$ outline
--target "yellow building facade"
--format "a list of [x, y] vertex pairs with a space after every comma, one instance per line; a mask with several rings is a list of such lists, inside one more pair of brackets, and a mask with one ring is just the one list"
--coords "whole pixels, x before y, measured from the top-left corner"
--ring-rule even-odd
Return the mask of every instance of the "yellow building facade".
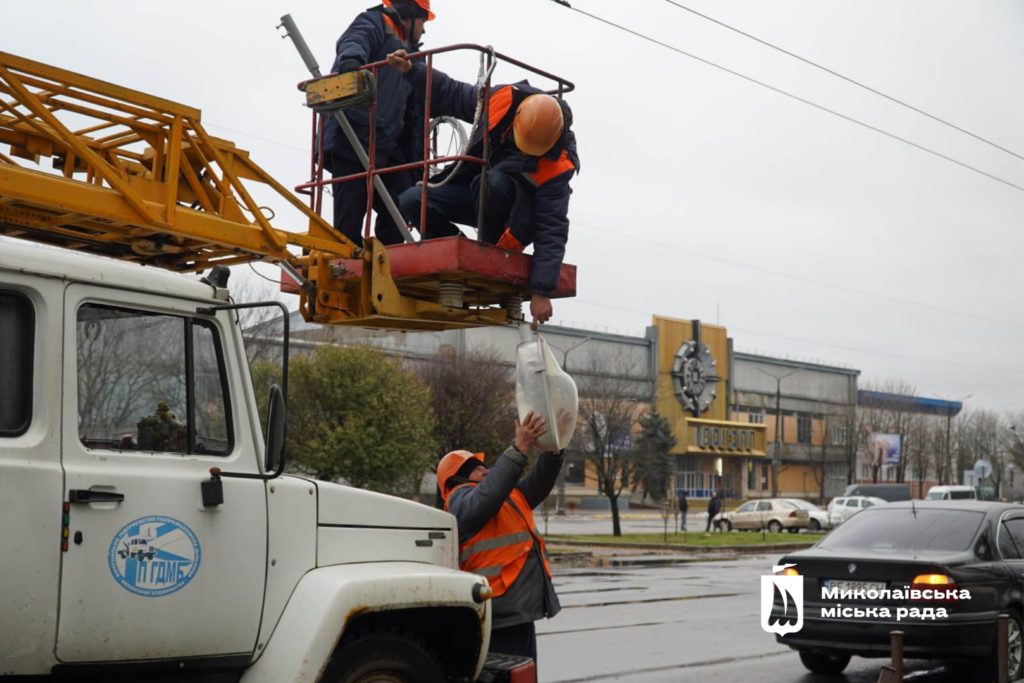
[[749, 482], [760, 478], [750, 474], [760, 470], [767, 459], [765, 425], [733, 418], [730, 412], [730, 342], [725, 328], [693, 321], [655, 316], [652, 322], [657, 331], [657, 368], [656, 407], [669, 423], [678, 442], [673, 452], [676, 457], [676, 490], [682, 489], [690, 498], [709, 498], [714, 491], [730, 498], [746, 497]]

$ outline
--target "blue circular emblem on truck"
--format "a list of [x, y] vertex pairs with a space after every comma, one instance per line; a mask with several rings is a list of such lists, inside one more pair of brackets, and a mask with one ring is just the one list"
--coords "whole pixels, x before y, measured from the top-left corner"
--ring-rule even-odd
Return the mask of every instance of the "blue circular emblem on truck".
[[155, 515], [137, 519], [124, 526], [113, 538], [108, 553], [108, 564], [113, 577], [122, 587], [135, 594], [150, 597], [159, 597], [175, 592], [189, 583], [195, 575], [200, 564], [201, 550], [197, 537], [187, 525], [170, 517]]

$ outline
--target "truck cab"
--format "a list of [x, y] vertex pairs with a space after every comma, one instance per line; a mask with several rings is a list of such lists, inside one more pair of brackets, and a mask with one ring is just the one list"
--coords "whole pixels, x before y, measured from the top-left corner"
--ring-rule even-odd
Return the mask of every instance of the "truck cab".
[[[228, 303], [227, 290], [155, 268], [7, 240], [0, 242], [0, 510], [6, 523], [0, 526], [0, 677], [53, 675], [70, 679], [138, 679], [143, 673], [184, 680], [345, 681], [386, 664], [411, 673], [395, 680], [473, 680], [483, 667], [490, 629], [489, 589], [484, 578], [458, 571], [456, 526], [450, 514], [405, 500], [301, 476], [272, 477], [236, 311], [215, 308]], [[203, 484], [211, 482], [211, 467], [223, 471], [220, 502], [203, 495]]]

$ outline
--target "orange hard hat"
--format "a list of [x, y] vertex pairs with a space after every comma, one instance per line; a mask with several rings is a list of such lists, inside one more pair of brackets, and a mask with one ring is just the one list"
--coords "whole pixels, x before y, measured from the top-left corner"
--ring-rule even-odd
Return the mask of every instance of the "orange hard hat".
[[484, 453], [474, 453], [464, 450], [455, 450], [445, 455], [438, 464], [437, 471], [437, 481], [442, 494], [446, 496], [448, 484], [449, 480], [468, 462], [472, 460], [477, 460], [479, 465], [483, 465], [484, 461]]
[[562, 109], [555, 97], [544, 94], [533, 94], [524, 99], [517, 108], [513, 124], [514, 141], [519, 150], [528, 155], [538, 157], [547, 153], [561, 137], [564, 123]]
[[427, 12], [427, 17], [426, 21], [429, 21], [435, 19], [435, 14], [431, 11], [430, 4], [430, 0], [414, 0], [415, 3], [421, 8]]
[[[430, 8], [430, 0], [410, 0], [427, 13], [426, 22], [435, 19], [435, 15]], [[392, 7], [392, 0], [381, 0], [385, 7]]]

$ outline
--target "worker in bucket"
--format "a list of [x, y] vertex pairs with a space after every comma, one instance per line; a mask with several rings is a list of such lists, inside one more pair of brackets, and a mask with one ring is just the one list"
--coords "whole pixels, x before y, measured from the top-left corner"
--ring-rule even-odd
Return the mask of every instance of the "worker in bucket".
[[[519, 253], [533, 243], [530, 313], [535, 324], [550, 320], [553, 310], [550, 298], [556, 287], [568, 237], [570, 181], [580, 169], [570, 107], [562, 100], [552, 97], [524, 82], [493, 88], [488, 104], [490, 163], [487, 173], [487, 191], [482, 224], [478, 225], [481, 165], [470, 163], [448, 168], [433, 178], [427, 199], [427, 228], [420, 227], [421, 187], [408, 188], [399, 198], [399, 205], [407, 221], [418, 228], [425, 239], [459, 234], [456, 223], [477, 227], [482, 241]], [[433, 70], [431, 116], [449, 115], [472, 123], [477, 99], [476, 87]], [[392, 53], [387, 59], [400, 71], [415, 75], [421, 73], [402, 53]], [[483, 125], [475, 131], [465, 154], [483, 156]]]
[[522, 476], [539, 438], [547, 431], [544, 419], [530, 411], [521, 423], [516, 420], [514, 442], [489, 469], [484, 464], [484, 454], [460, 450], [450, 452], [441, 459], [437, 471], [438, 483], [446, 509], [457, 518], [460, 543], [460, 568], [486, 577], [494, 593], [492, 630], [490, 644], [491, 651], [536, 658], [535, 620], [552, 617], [560, 611], [560, 603], [554, 589], [544, 543], [537, 531], [532, 512], [550, 494], [562, 465], [562, 453], [540, 453], [526, 477]]
[[[360, 13], [338, 40], [332, 73], [353, 71], [366, 64], [385, 60], [389, 53], [399, 50], [415, 51], [419, 49], [425, 22], [434, 19], [429, 0], [383, 0], [383, 4]], [[410, 97], [415, 88], [414, 80], [392, 68], [383, 68], [378, 71], [375, 152], [374, 166], [378, 168], [420, 160], [422, 156], [422, 97]], [[362, 244], [362, 232], [367, 203], [367, 186], [365, 178], [332, 184], [334, 212], [333, 226], [355, 243]], [[335, 118], [327, 116], [324, 131], [324, 165], [335, 178], [366, 171]], [[384, 245], [404, 242], [401, 232], [385, 208], [379, 193], [375, 193], [374, 208], [377, 214], [375, 233]], [[347, 107], [343, 112], [364, 149], [369, 146], [369, 105]], [[397, 196], [416, 181], [418, 174], [407, 171], [379, 175], [392, 196]]]

